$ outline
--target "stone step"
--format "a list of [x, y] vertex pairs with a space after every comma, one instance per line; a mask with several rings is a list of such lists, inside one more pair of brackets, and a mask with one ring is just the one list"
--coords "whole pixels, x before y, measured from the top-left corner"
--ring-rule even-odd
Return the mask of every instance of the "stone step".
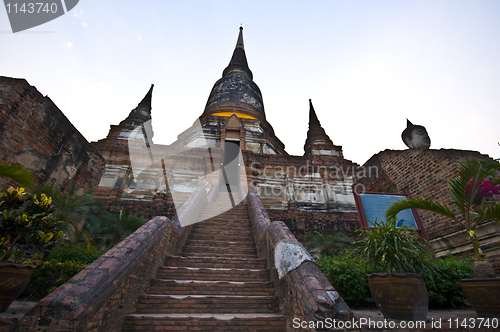
[[149, 288], [148, 294], [162, 294], [185, 295], [197, 294], [198, 295], [230, 295], [253, 296], [269, 296], [274, 295], [274, 286], [272, 282], [268, 280], [263, 282], [253, 281], [244, 282], [222, 281], [180, 280], [152, 279]]
[[[166, 257], [164, 266], [159, 269], [157, 277], [151, 280], [147, 294], [142, 294], [138, 302], [136, 313], [127, 316], [122, 331], [285, 331], [285, 318], [279, 313], [279, 301], [274, 292], [274, 285], [270, 278], [270, 273], [265, 259], [258, 258], [247, 205], [239, 205], [230, 210], [193, 225], [191, 231], [180, 255]], [[201, 216], [209, 216], [220, 211], [221, 203], [216, 202], [206, 205]]]
[[198, 223], [196, 224], [199, 225], [214, 227], [222, 226], [245, 227], [252, 227], [250, 220], [246, 220], [239, 218], [240, 219], [228, 220], [208, 219]]
[[278, 308], [278, 298], [275, 296], [245, 296], [223, 295], [157, 295], [147, 294], [140, 297], [137, 306], [137, 313], [238, 313], [242, 312], [249, 313], [269, 313], [276, 312]]
[[250, 217], [248, 211], [235, 211], [231, 210], [221, 213], [220, 214], [221, 209], [216, 209], [212, 210], [205, 210], [200, 213], [200, 217], [201, 216], [209, 219], [206, 220], [236, 220], [240, 219], [245, 220], [250, 220]]
[[258, 281], [263, 282], [269, 280], [269, 271], [265, 269], [241, 269], [219, 268], [208, 268], [174, 267], [160, 267], [158, 274], [158, 279], [183, 280], [216, 281], [238, 281], [242, 282], [249, 281]]
[[190, 233], [190, 236], [195, 236], [199, 234], [211, 234], [232, 235], [238, 235], [245, 236], [253, 238], [253, 232], [251, 227], [213, 227], [201, 225], [193, 228]]
[[211, 254], [234, 255], [256, 255], [256, 251], [255, 248], [246, 248], [225, 246], [225, 247], [201, 246], [185, 245], [182, 252], [186, 255], [197, 254], [199, 253], [204, 255]]
[[248, 208], [245, 206], [239, 206], [227, 210], [223, 210], [223, 209], [229, 207], [225, 205], [223, 206], [217, 204], [213, 205], [209, 204], [201, 211], [201, 214], [206, 214], [210, 213], [219, 212], [220, 215], [227, 215], [244, 214], [248, 215]]
[[285, 324], [284, 315], [268, 313], [264, 314], [260, 313], [219, 314], [209, 313], [203, 314], [133, 314], [127, 315], [123, 329], [123, 331], [220, 331], [285, 331]]
[[212, 247], [229, 247], [248, 248], [255, 249], [255, 244], [252, 240], [251, 242], [247, 241], [240, 241], [218, 240], [219, 239], [210, 240], [187, 239], [185, 247]]
[[216, 230], [206, 228], [208, 229], [197, 229], [192, 231], [188, 238], [193, 239], [197, 238], [200, 236], [205, 236], [209, 235], [215, 237], [225, 239], [223, 238], [237, 236], [242, 237], [253, 240], [253, 235], [250, 229], [246, 230], [228, 229], [221, 228]]
[[224, 235], [239, 235], [251, 238], [253, 239], [253, 233], [251, 227], [237, 226], [229, 226], [221, 225], [212, 227], [203, 225], [198, 227], [193, 228], [191, 232], [189, 238], [201, 234], [211, 234], [215, 235], [219, 234]]
[[249, 269], [266, 269], [266, 263], [265, 259], [255, 258], [227, 258], [213, 257], [191, 256], [167, 256], [165, 262], [165, 266], [178, 267], [193, 267], [224, 268], [233, 268], [240, 269], [244, 268]]
[[[202, 215], [209, 215], [225, 217], [238, 216], [242, 216], [248, 218], [249, 216], [248, 209], [246, 208], [242, 209], [244, 208], [225, 210], [226, 211], [222, 210], [224, 208], [222, 207], [217, 206], [213, 208], [206, 208], [199, 213]], [[216, 215], [213, 214], [216, 213]]]
[[243, 242], [251, 240], [253, 241], [253, 234], [241, 235], [237, 233], [230, 234], [226, 233], [222, 234], [218, 233], [214, 234], [198, 233], [196, 234], [192, 234], [187, 238], [190, 240], [211, 240], [232, 241], [241, 241]]
[[251, 220], [248, 218], [239, 217], [231, 218], [223, 217], [221, 218], [218, 217], [214, 218], [206, 219], [198, 223], [196, 223], [197, 227], [199, 225], [208, 225], [213, 226], [225, 224], [226, 225], [236, 225], [251, 226]]
[[181, 255], [188, 256], [210, 257], [221, 258], [258, 258], [258, 254], [246, 254], [232, 253], [226, 252], [212, 253], [206, 252], [208, 253], [202, 252], [188, 253], [182, 252]]

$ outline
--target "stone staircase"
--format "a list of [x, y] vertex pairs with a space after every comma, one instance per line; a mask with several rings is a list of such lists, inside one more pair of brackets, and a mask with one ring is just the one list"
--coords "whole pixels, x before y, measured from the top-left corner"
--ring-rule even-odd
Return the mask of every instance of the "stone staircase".
[[[167, 256], [164, 266], [160, 268], [156, 279], [152, 279], [148, 294], [143, 294], [139, 300], [136, 313], [127, 316], [122, 331], [285, 331], [285, 321], [278, 308], [279, 299], [274, 295], [274, 288], [264, 259], [258, 258], [247, 206], [240, 204], [222, 214], [193, 225], [191, 232], [180, 256]], [[215, 202], [207, 204], [202, 213], [208, 216], [225, 204], [218, 198]]]

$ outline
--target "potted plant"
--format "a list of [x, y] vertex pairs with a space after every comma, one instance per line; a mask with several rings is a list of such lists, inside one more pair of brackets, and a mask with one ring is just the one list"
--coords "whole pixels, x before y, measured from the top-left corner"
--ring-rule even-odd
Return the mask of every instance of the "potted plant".
[[495, 278], [495, 272], [482, 250], [475, 231], [478, 225], [488, 220], [500, 221], [500, 204], [494, 201], [488, 201], [488, 197], [492, 196], [499, 187], [493, 187], [498, 183], [498, 179], [492, 180], [500, 169], [500, 163], [492, 160], [483, 161], [475, 160], [469, 160], [461, 165], [457, 177], [450, 180], [448, 184], [451, 202], [457, 214], [446, 205], [424, 198], [406, 199], [397, 201], [390, 206], [386, 213], [386, 218], [391, 218], [401, 211], [410, 208], [431, 211], [450, 218], [465, 228], [470, 238], [475, 257], [474, 266], [475, 279], [464, 279], [460, 281], [465, 295], [480, 317], [485, 317], [497, 316], [500, 311], [500, 279]]
[[22, 264], [18, 264], [19, 259], [28, 257], [42, 247], [50, 245], [63, 236], [63, 232], [59, 230], [61, 222], [52, 217], [53, 208], [51, 198], [43, 194], [38, 196], [28, 193], [21, 187], [16, 189], [11, 187], [0, 192], [0, 312], [4, 312], [27, 285], [34, 266]]
[[426, 320], [428, 308], [428, 295], [423, 275], [424, 273], [432, 278], [432, 267], [426, 245], [425, 240], [416, 236], [414, 229], [409, 226], [397, 227], [396, 217], [385, 221], [379, 221], [369, 222], [374, 226], [359, 230], [363, 239], [357, 242], [360, 246], [355, 250], [366, 259], [374, 273], [367, 275], [370, 291], [379, 309], [386, 319], [407, 320]]

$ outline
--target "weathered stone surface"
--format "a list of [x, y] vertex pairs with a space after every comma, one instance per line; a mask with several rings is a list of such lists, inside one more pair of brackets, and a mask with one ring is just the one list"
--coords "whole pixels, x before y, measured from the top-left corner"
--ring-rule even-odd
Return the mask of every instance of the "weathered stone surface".
[[[86, 191], [94, 189], [98, 184], [104, 169], [105, 162], [103, 158], [86, 140], [63, 114], [50, 98], [42, 96], [35, 87], [29, 85], [26, 80], [10, 78], [1, 76], [0, 81], [0, 91], [2, 91], [0, 99], [0, 161], [4, 163], [14, 163], [22, 166], [33, 172], [36, 183], [42, 184], [47, 183], [55, 184], [66, 190], [73, 185]], [[0, 177], [0, 187], [17, 184], [7, 178]]]
[[252, 222], [257, 242], [257, 248], [259, 256], [266, 259], [271, 268], [271, 277], [275, 284], [280, 286], [276, 288], [280, 301], [280, 308], [287, 318], [287, 330], [293, 330], [293, 317], [305, 321], [313, 321], [322, 320], [326, 318], [348, 320], [354, 317], [352, 312], [318, 268], [315, 262], [308, 260], [291, 260], [296, 262], [301, 261], [299, 265], [289, 271], [280, 279], [277, 267], [275, 265], [275, 248], [282, 242], [284, 247], [291, 243], [295, 249], [298, 242], [285, 224], [279, 221], [275, 221], [271, 223], [263, 205], [255, 191], [251, 189], [248, 194], [247, 201]]
[[275, 247], [274, 254], [275, 266], [278, 272], [279, 278], [282, 279], [286, 274], [300, 266], [303, 262], [308, 261], [314, 261], [313, 257], [309, 253], [302, 245], [301, 243], [295, 240], [286, 239], [279, 242]]
[[134, 310], [139, 296], [148, 286], [149, 280], [163, 262], [164, 258], [167, 254], [176, 254], [184, 241], [189, 228], [185, 228], [179, 233], [171, 221], [164, 217], [157, 217], [152, 219], [131, 235], [41, 301], [21, 319], [16, 331], [29, 331], [34, 328], [49, 331], [80, 330], [91, 331], [120, 331], [125, 315]]

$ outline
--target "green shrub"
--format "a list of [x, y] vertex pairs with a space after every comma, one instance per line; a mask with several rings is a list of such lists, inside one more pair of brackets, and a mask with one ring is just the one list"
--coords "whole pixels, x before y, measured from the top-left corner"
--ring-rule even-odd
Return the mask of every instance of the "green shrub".
[[101, 256], [103, 252], [95, 250], [88, 251], [83, 245], [73, 247], [64, 247], [60, 246], [53, 249], [48, 256], [48, 260], [44, 262], [40, 260], [27, 260], [23, 262], [25, 264], [36, 265], [37, 267], [34, 271], [26, 288], [19, 298], [25, 300], [40, 300], [70, 279], [95, 260]]
[[104, 252], [93, 249], [89, 250], [80, 245], [74, 247], [68, 246], [62, 247], [60, 246], [53, 249], [50, 253], [48, 259], [53, 260], [59, 262], [65, 262], [70, 261], [82, 263], [89, 264], [101, 256]]
[[324, 256], [317, 262], [320, 269], [339, 293], [348, 305], [358, 307], [373, 306], [374, 302], [370, 293], [366, 274], [370, 273], [368, 265], [364, 259], [355, 256], [350, 252], [346, 251], [338, 253], [336, 256]]
[[450, 255], [446, 257], [434, 260], [433, 261], [437, 271], [434, 276], [434, 284], [427, 283], [427, 287], [429, 295], [429, 306], [432, 308], [448, 308], [463, 307], [463, 294], [458, 280], [461, 279], [474, 278], [474, 274], [472, 261], [472, 257], [459, 257]]
[[325, 232], [321, 233], [316, 231], [316, 232], [308, 234], [306, 240], [306, 246], [310, 253], [314, 255], [314, 257], [331, 256], [335, 256], [339, 252], [347, 249], [352, 247], [352, 241], [345, 233], [341, 232], [337, 232], [330, 234]]
[[397, 227], [397, 219], [392, 219], [377, 221], [368, 221], [374, 226], [355, 231], [360, 233], [361, 239], [357, 243], [356, 254], [362, 256], [368, 263], [372, 271], [384, 273], [412, 273], [423, 274], [431, 280], [433, 275], [433, 265], [430, 259], [430, 254], [426, 249], [426, 241], [416, 235], [414, 229], [408, 226]]
[[[325, 275], [349, 306], [357, 308], [372, 306], [374, 303], [369, 290], [368, 281], [365, 275], [373, 272], [365, 260], [351, 252], [341, 252], [334, 256], [325, 256], [317, 261], [319, 268]], [[430, 270], [434, 271], [432, 276], [428, 275], [424, 275], [429, 296], [429, 307], [436, 309], [459, 308], [464, 306], [463, 299], [463, 295], [458, 279], [474, 278], [472, 262], [472, 257], [459, 257], [450, 255], [443, 258], [435, 259], [430, 262], [431, 266]]]
[[69, 261], [65, 262], [59, 262], [52, 260], [44, 262], [36, 261], [25, 261], [26, 264], [37, 265], [26, 288], [21, 295], [19, 299], [26, 300], [40, 300], [79, 272], [89, 264]]

